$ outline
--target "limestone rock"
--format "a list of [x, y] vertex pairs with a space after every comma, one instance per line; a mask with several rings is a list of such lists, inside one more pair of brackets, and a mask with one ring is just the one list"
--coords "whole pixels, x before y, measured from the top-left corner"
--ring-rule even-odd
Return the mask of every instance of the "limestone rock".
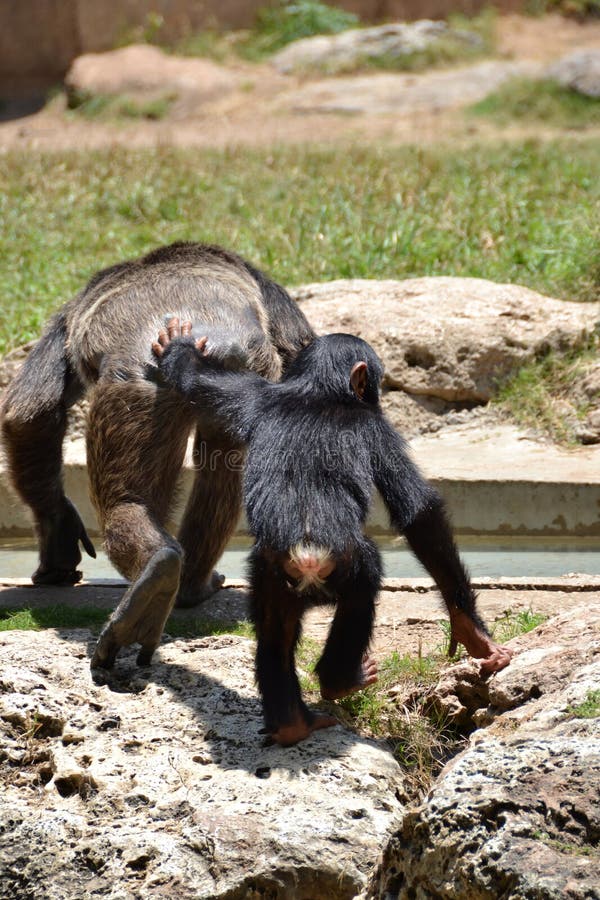
[[492, 396], [498, 383], [514, 370], [547, 349], [565, 349], [576, 344], [594, 329], [600, 317], [600, 304], [582, 304], [551, 299], [521, 286], [496, 284], [482, 279], [466, 278], [432, 277], [393, 281], [341, 280], [301, 287], [292, 292], [317, 332], [348, 331], [370, 342], [385, 364], [387, 385], [417, 395], [469, 403], [485, 403]]
[[113, 51], [85, 54], [75, 59], [65, 78], [65, 85], [69, 94], [78, 96], [95, 95], [125, 95], [137, 98], [149, 98], [169, 96], [193, 98], [200, 102], [217, 98], [239, 86], [239, 79], [236, 73], [209, 60], [171, 56], [156, 47], [144, 44], [138, 45], [133, 44]]
[[575, 434], [580, 441], [585, 444], [595, 444], [600, 443], [600, 361], [596, 360], [584, 366], [580, 376], [575, 382], [572, 389], [573, 397], [580, 407], [586, 410], [584, 418], [580, 420], [575, 428]]
[[600, 49], [577, 50], [564, 57], [548, 68], [546, 76], [557, 81], [563, 86], [570, 88], [580, 93], [593, 98], [600, 98]]
[[[485, 710], [478, 721], [488, 727], [474, 734], [467, 749], [448, 764], [424, 803], [409, 813], [384, 853], [383, 863], [365, 896], [389, 900], [414, 897], [490, 900], [499, 896], [524, 900], [577, 900], [598, 897], [600, 817], [600, 719], [578, 717], [578, 710], [587, 698], [600, 694], [600, 604], [595, 602], [564, 613], [511, 643], [517, 654], [510, 666], [490, 679], [487, 698], [478, 698]], [[455, 699], [464, 698], [465, 672], [458, 671]], [[446, 701], [453, 694], [445, 685]]]
[[272, 57], [272, 63], [282, 73], [309, 71], [314, 68], [330, 72], [341, 71], [360, 64], [363, 60], [383, 57], [394, 58], [408, 55], [425, 49], [442, 39], [473, 46], [482, 45], [481, 39], [476, 33], [451, 28], [443, 21], [420, 20], [412, 23], [393, 23], [367, 28], [356, 28], [332, 35], [320, 35], [295, 41], [286, 46]]
[[521, 63], [501, 61], [486, 61], [479, 64], [417, 74], [386, 73], [328, 78], [312, 82], [282, 95], [280, 103], [287, 109], [292, 109], [300, 113], [314, 112], [352, 114], [376, 114], [395, 113], [403, 115], [424, 111], [432, 112], [466, 106], [484, 98], [508, 79], [518, 76], [537, 77], [540, 67], [534, 63]]
[[164, 643], [150, 669], [136, 668], [133, 653], [124, 652], [105, 686], [92, 682], [88, 656], [93, 642], [89, 631], [12, 632], [1, 634], [0, 739], [0, 896], [48, 900], [88, 897], [174, 897], [192, 900], [267, 896], [275, 900], [352, 898], [362, 889], [384, 843], [402, 819], [402, 775], [390, 752], [339, 727], [322, 731], [296, 748], [263, 747], [261, 708], [253, 683], [253, 644], [247, 639], [228, 636]]

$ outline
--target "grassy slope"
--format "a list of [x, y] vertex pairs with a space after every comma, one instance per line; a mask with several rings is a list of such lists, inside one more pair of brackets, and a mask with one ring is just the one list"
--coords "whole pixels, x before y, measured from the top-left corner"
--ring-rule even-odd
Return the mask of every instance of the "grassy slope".
[[521, 283], [555, 296], [585, 300], [597, 296], [600, 281], [599, 246], [600, 148], [597, 142], [562, 140], [554, 143], [431, 149], [374, 147], [327, 149], [291, 147], [269, 151], [233, 150], [227, 152], [162, 149], [131, 153], [123, 150], [55, 155], [5, 154], [0, 163], [0, 353], [37, 335], [49, 313], [75, 292], [96, 269], [180, 238], [218, 242], [239, 250], [285, 284], [344, 277], [399, 278], [424, 275], [465, 275]]

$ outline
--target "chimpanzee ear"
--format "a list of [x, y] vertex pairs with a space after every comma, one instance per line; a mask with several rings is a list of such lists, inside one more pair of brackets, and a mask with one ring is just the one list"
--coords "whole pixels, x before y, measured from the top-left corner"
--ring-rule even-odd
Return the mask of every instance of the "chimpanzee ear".
[[359, 361], [353, 365], [350, 376], [350, 385], [357, 398], [361, 400], [363, 399], [367, 386], [367, 378], [368, 368], [367, 363], [363, 361]]

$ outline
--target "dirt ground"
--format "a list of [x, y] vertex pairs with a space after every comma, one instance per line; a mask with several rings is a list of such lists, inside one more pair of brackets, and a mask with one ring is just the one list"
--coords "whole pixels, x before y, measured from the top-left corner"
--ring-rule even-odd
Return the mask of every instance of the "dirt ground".
[[[377, 659], [382, 660], [396, 650], [399, 654], [425, 655], [440, 647], [444, 640], [443, 623], [447, 621], [446, 612], [438, 593], [426, 579], [387, 579], [378, 599], [377, 616], [372, 649]], [[485, 621], [491, 626], [512, 614], [527, 611], [550, 616], [581, 605], [600, 602], [600, 576], [567, 576], [546, 581], [539, 579], [514, 579], [496, 583], [476, 583], [479, 609]], [[60, 604], [75, 608], [89, 607], [111, 609], [116, 607], [125, 589], [124, 581], [83, 583], [73, 588], [52, 586], [34, 587], [25, 579], [5, 580], [0, 583], [0, 609], [51, 607]], [[181, 622], [197, 618], [205, 622], [235, 622], [248, 620], [248, 604], [245, 586], [241, 581], [231, 581], [209, 601], [196, 609], [175, 611], [172, 619]], [[332, 620], [332, 608], [322, 607], [309, 611], [305, 621], [304, 634], [320, 643], [324, 642]]]
[[[58, 98], [36, 113], [0, 123], [0, 152], [31, 147], [52, 151], [99, 148], [119, 145], [134, 148], [153, 146], [218, 147], [243, 145], [258, 146], [292, 143], [380, 142], [434, 144], [442, 138], [461, 144], [475, 141], [498, 140], [500, 132], [493, 124], [482, 121], [468, 121], [455, 109], [428, 112], [422, 110], [401, 116], [396, 113], [365, 114], [342, 114], [295, 111], [284, 99], [303, 85], [299, 77], [279, 75], [269, 64], [253, 65], [237, 61], [233, 67], [241, 77], [239, 89], [218, 100], [193, 108], [178, 103], [162, 121], [110, 122], [86, 119], [76, 114], [66, 114], [64, 99]], [[600, 22], [594, 21], [583, 24], [554, 15], [538, 18], [510, 15], [499, 18], [497, 26], [499, 53], [505, 59], [546, 64], [573, 50], [600, 47]], [[554, 137], [557, 132], [539, 125], [502, 127], [502, 140]]]

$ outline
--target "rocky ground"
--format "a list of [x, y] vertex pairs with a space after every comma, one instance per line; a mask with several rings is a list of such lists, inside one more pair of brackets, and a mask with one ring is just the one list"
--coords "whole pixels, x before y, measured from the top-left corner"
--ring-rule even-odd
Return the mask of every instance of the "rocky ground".
[[[50, 150], [76, 149], [122, 145], [132, 147], [163, 145], [218, 147], [240, 144], [265, 145], [316, 140], [325, 143], [343, 140], [437, 143], [442, 137], [459, 143], [499, 138], [497, 126], [480, 121], [466, 121], [455, 109], [482, 96], [515, 71], [542, 73], [547, 65], [575, 49], [600, 48], [600, 22], [581, 23], [557, 16], [538, 18], [506, 15], [497, 21], [499, 59], [443, 72], [436, 71], [419, 75], [390, 74], [322, 79], [281, 73], [268, 63], [256, 65], [237, 61], [224, 66], [206, 60], [186, 59], [170, 63], [175, 86], [186, 82], [202, 86], [181, 93], [164, 120], [114, 124], [65, 114], [64, 101], [59, 98], [35, 114], [0, 122], [0, 151], [30, 146]], [[502, 140], [550, 136], [556, 132], [538, 125], [502, 127]], [[145, 47], [146, 56], [137, 62], [136, 77], [150, 79], [150, 92], [156, 94], [156, 49]], [[128, 83], [130, 60], [118, 55], [110, 64], [112, 90], [119, 91]]]
[[[131, 651], [122, 652], [113, 674], [94, 681], [87, 661], [94, 641], [89, 631], [8, 632], [0, 636], [3, 664], [0, 680], [0, 855], [1, 896], [45, 900], [86, 897], [127, 898], [179, 897], [212, 900], [349, 900], [358, 896], [404, 900], [414, 896], [482, 900], [498, 897], [588, 900], [596, 897], [599, 829], [597, 787], [600, 774], [600, 746], [597, 730], [600, 604], [596, 595], [512, 643], [516, 654], [510, 668], [482, 682], [472, 661], [451, 668], [428, 698], [431, 711], [477, 728], [466, 748], [449, 763], [420, 807], [410, 804], [406, 770], [395, 762], [386, 744], [369, 741], [340, 726], [321, 731], [299, 746], [287, 749], [265, 745], [260, 733], [260, 707], [252, 681], [252, 642], [234, 635], [164, 642], [151, 669], [137, 669]], [[410, 700], [399, 692], [396, 699], [400, 709]]]

